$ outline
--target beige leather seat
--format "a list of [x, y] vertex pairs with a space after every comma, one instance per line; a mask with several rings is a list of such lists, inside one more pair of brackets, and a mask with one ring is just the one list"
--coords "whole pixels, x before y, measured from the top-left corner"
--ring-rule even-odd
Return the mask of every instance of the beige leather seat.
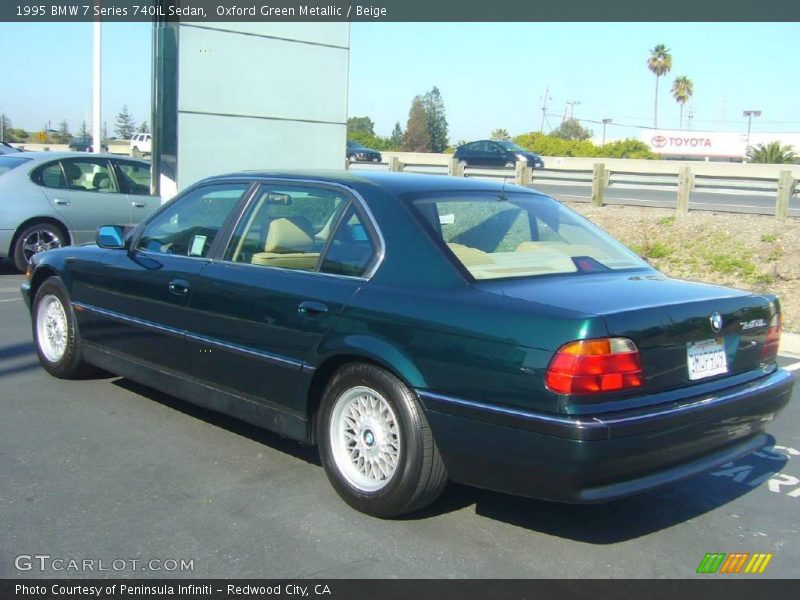
[[456, 243], [447, 243], [448, 246], [462, 264], [467, 267], [472, 266], [491, 264], [495, 262], [490, 255], [478, 249], [460, 244]]
[[304, 270], [314, 270], [320, 254], [314, 251], [314, 239], [296, 224], [286, 218], [280, 218], [274, 220], [270, 223], [263, 252], [254, 254], [251, 260], [252, 264]]

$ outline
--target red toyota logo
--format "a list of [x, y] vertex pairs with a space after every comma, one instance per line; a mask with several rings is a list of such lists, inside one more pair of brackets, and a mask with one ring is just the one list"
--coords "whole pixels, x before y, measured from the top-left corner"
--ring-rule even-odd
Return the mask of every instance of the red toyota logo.
[[667, 138], [664, 136], [659, 135], [651, 137], [651, 142], [653, 146], [659, 148], [664, 147], [667, 143]]

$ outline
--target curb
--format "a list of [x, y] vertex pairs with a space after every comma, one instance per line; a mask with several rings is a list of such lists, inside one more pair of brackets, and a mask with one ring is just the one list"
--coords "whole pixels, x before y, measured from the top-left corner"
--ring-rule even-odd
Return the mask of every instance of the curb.
[[800, 334], [782, 332], [779, 349], [779, 354], [782, 355], [794, 358], [800, 358]]

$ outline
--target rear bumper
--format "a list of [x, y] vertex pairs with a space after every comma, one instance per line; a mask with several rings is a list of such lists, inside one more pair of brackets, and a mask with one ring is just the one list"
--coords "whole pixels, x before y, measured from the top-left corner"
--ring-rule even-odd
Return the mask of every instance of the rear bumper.
[[462, 483], [528, 497], [576, 503], [602, 502], [638, 493], [700, 473], [740, 457], [773, 441], [764, 431], [765, 426], [789, 401], [794, 380], [789, 373], [779, 369], [764, 377], [708, 395], [686, 399], [682, 402], [642, 410], [585, 417], [556, 416], [513, 410], [419, 391], [429, 422], [451, 478]]

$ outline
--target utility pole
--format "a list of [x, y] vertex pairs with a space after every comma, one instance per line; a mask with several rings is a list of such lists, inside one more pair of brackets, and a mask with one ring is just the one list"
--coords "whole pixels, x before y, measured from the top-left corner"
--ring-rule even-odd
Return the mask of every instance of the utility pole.
[[[574, 106], [576, 105], [580, 105], [580, 101], [574, 100], [576, 101], [566, 101], [566, 105], [568, 106], [569, 114], [569, 119], [573, 119], [574, 110]], [[564, 122], [567, 118], [567, 109], [565, 108]]]
[[4, 131], [5, 119], [5, 115], [3, 112], [0, 116], [0, 142], [4, 142]]
[[605, 146], [606, 132], [606, 128], [607, 124], [611, 123], [613, 119], [609, 118], [603, 118], [602, 120], [603, 126], [602, 141], [601, 146]]
[[750, 147], [750, 138], [752, 118], [755, 117], [760, 117], [762, 113], [760, 110], [743, 110], [743, 116], [748, 118], [748, 123], [746, 145], [746, 152]]
[[546, 116], [547, 102], [553, 99], [549, 95], [549, 88], [546, 88], [544, 94], [542, 98], [542, 108], [541, 106], [542, 114], [542, 118], [540, 130], [540, 133], [543, 133], [545, 123], [547, 119]]
[[690, 132], [691, 131], [692, 119], [693, 121], [694, 113], [694, 109], [690, 106], [687, 111], [687, 128]]

